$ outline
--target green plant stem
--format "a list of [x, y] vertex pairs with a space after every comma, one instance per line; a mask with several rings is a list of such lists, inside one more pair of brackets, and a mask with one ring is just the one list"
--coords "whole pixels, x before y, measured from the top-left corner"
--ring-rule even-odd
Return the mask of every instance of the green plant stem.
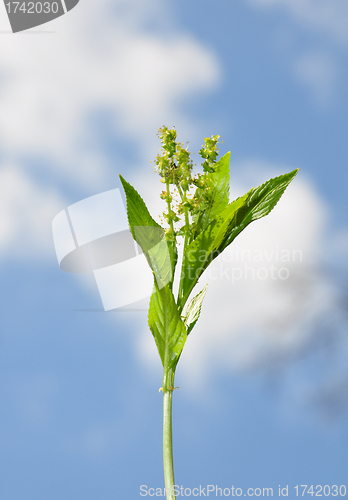
[[[185, 223], [185, 244], [187, 241], [189, 236], [190, 226], [189, 221], [188, 208], [186, 207], [184, 207]], [[180, 185], [177, 185], [177, 187], [182, 203], [188, 202], [187, 201], [187, 197], [185, 191], [180, 188]]]
[[172, 369], [168, 371], [164, 368], [163, 377], [163, 387], [162, 385], [163, 393], [163, 455], [164, 475], [167, 500], [175, 500], [176, 496], [174, 490], [174, 484], [175, 486], [174, 477], [173, 457], [172, 438], [172, 398], [174, 387], [174, 372]]
[[174, 274], [176, 263], [177, 258], [176, 251], [176, 241], [174, 227], [173, 220], [171, 216], [172, 208], [171, 210], [170, 195], [169, 181], [166, 182], [167, 198], [167, 203], [168, 211], [169, 223], [171, 231], [171, 238], [169, 250], [170, 251], [170, 255], [172, 266], [172, 271], [173, 273], [172, 282], [174, 278]]
[[[189, 243], [190, 224], [189, 221], [188, 209], [185, 206], [184, 210], [185, 220], [185, 233], [184, 244], [183, 255], [185, 255], [185, 251], [187, 246]], [[177, 187], [182, 201], [184, 204], [187, 200], [187, 198], [185, 192], [181, 190], [180, 186], [178, 185]], [[178, 301], [182, 296], [182, 290], [183, 282], [182, 277], [181, 275], [180, 280], [178, 294]]]

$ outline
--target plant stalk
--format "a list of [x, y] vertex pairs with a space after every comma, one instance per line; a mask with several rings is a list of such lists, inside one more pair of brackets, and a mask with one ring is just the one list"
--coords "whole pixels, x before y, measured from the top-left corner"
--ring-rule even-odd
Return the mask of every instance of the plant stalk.
[[[184, 240], [183, 257], [184, 259], [186, 247], [189, 243], [189, 235], [190, 227], [188, 211], [187, 207], [184, 208], [185, 220], [185, 236]], [[182, 297], [183, 293], [182, 289], [183, 285], [182, 275], [181, 277], [180, 275], [180, 280], [178, 294], [178, 304]], [[180, 186], [179, 185], [177, 186], [181, 199], [181, 200], [184, 204], [187, 200], [187, 199], [185, 191], [181, 190]], [[181, 312], [182, 308], [180, 311]]]
[[176, 263], [177, 259], [176, 240], [176, 239], [173, 220], [171, 216], [172, 208], [171, 210], [170, 195], [169, 181], [166, 182], [167, 196], [168, 218], [168, 222], [170, 226], [171, 232], [171, 239], [169, 249], [171, 262], [172, 264], [172, 273], [173, 271], [172, 282], [173, 282]]
[[174, 479], [173, 454], [172, 439], [172, 398], [174, 387], [174, 372], [172, 369], [167, 372], [164, 368], [163, 377], [163, 454], [164, 476], [165, 482], [166, 496], [167, 500], [176, 500], [176, 497], [174, 489], [175, 484]]

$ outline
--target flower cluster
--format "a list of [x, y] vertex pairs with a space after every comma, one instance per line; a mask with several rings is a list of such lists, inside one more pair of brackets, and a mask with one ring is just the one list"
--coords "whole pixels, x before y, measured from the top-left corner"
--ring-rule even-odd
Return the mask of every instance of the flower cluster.
[[162, 151], [156, 158], [156, 164], [163, 183], [179, 186], [186, 192], [192, 182], [192, 162], [190, 158], [190, 152], [181, 143], [176, 141], [177, 134], [175, 129], [170, 130], [164, 126], [159, 129], [159, 134], [162, 144]]
[[[189, 225], [195, 222], [201, 213], [205, 211], [211, 202], [213, 181], [212, 175], [215, 171], [218, 153], [219, 151], [217, 146], [220, 136], [217, 135], [210, 138], [205, 138], [205, 143], [199, 151], [200, 156], [204, 160], [202, 164], [203, 169], [203, 173], [193, 174], [193, 165], [188, 148], [176, 140], [177, 134], [175, 129], [169, 129], [164, 126], [159, 129], [158, 135], [162, 144], [161, 150], [155, 161], [156, 169], [160, 175], [161, 181], [166, 185], [167, 189], [160, 194], [161, 198], [167, 202], [168, 210], [163, 215], [173, 230], [173, 222], [177, 223], [181, 220], [180, 215], [185, 214], [185, 228], [178, 229], [177, 234], [183, 234], [189, 229]], [[176, 205], [174, 210], [172, 205], [173, 201]]]
[[215, 172], [214, 164], [216, 163], [216, 159], [219, 151], [217, 145], [217, 144], [220, 137], [221, 136], [217, 135], [210, 138], [205, 138], [205, 148], [203, 145], [199, 152], [202, 158], [205, 159], [204, 163], [202, 164], [204, 172], [208, 172], [211, 173]]

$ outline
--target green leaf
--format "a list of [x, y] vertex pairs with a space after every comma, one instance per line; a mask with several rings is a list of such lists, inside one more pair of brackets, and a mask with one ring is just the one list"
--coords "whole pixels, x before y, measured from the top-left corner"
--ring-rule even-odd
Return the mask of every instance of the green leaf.
[[171, 281], [173, 272], [167, 243], [165, 239], [164, 231], [161, 227], [151, 216], [144, 201], [135, 189], [120, 175], [120, 178], [125, 191], [127, 202], [127, 212], [129, 227], [134, 239], [139, 245], [144, 253], [147, 260], [156, 278], [159, 287], [162, 287]]
[[[200, 214], [197, 220], [193, 219], [196, 229], [194, 237], [206, 228], [213, 219], [228, 205], [229, 199], [230, 161], [230, 152], [228, 152], [215, 164], [215, 172], [206, 174], [212, 183], [212, 196], [210, 205], [204, 212]], [[199, 193], [199, 188], [196, 189]]]
[[[127, 205], [127, 210], [128, 222], [134, 239], [137, 241], [134, 228], [148, 226], [152, 227], [157, 228], [163, 231], [161, 227], [151, 216], [144, 201], [134, 187], [132, 186], [120, 175], [120, 179], [122, 183], [126, 195]], [[145, 238], [144, 244], [146, 250], [148, 249], [149, 241]]]
[[207, 284], [190, 302], [185, 304], [181, 316], [187, 329], [187, 336], [189, 334], [197, 322], [199, 318], [201, 310], [202, 303], [208, 288]]
[[167, 241], [163, 237], [159, 243], [149, 249], [147, 253], [150, 266], [154, 273], [158, 286], [161, 288], [171, 282], [173, 273], [172, 271], [172, 267]]
[[174, 369], [177, 363], [187, 338], [186, 328], [181, 318], [176, 305], [174, 297], [169, 285], [166, 286], [161, 289], [155, 284], [154, 290], [151, 297], [148, 318], [148, 323], [155, 340], [162, 363], [164, 368], [168, 369]]
[[192, 241], [185, 251], [181, 277], [182, 283], [182, 293], [179, 299], [179, 305], [185, 303], [194, 286], [203, 272], [208, 266], [235, 238], [248, 225], [253, 221], [268, 215], [277, 203], [284, 192], [286, 188], [296, 175], [299, 169], [293, 171], [270, 180], [255, 189], [253, 188], [242, 197], [229, 204], [208, 226], [203, 232], [198, 235], [196, 239]]
[[256, 188], [252, 188], [250, 192], [247, 200], [243, 207], [239, 210], [233, 223], [229, 228], [221, 251], [228, 246], [243, 229], [252, 222], [269, 214], [276, 205], [287, 187], [297, 174], [299, 169], [295, 169], [289, 173], [273, 178]]
[[197, 236], [198, 237], [189, 244], [184, 253], [181, 277], [182, 285], [182, 295], [179, 299], [180, 306], [185, 303], [192, 289], [205, 269], [212, 260], [220, 254], [219, 249], [224, 240], [226, 233], [238, 210], [245, 204], [248, 194], [247, 194], [228, 205], [225, 210], [209, 224], [207, 228]]

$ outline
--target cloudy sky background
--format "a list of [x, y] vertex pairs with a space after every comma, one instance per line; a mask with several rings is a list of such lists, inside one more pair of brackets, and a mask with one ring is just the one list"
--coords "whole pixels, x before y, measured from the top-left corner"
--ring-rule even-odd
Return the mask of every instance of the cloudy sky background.
[[[272, 215], [250, 226], [201, 281], [210, 284], [200, 321], [188, 342], [178, 368], [174, 407], [176, 483], [189, 487], [211, 484], [227, 487], [274, 487], [288, 484], [290, 499], [297, 484], [347, 484], [348, 351], [347, 290], [348, 219], [347, 215], [348, 7], [345, 0], [199, 0], [101, 1], [82, 0], [69, 14], [29, 32], [10, 35], [4, 7], [0, 5], [0, 210], [1, 339], [0, 490], [2, 500], [138, 498], [140, 484], [162, 488], [160, 362], [147, 326], [146, 312], [82, 312], [75, 309], [100, 309], [101, 302], [92, 277], [67, 274], [58, 268], [52, 240], [51, 223], [54, 216], [71, 203], [119, 186], [119, 172], [140, 191], [155, 216], [161, 209], [156, 197], [160, 186], [150, 164], [159, 147], [156, 131], [160, 125], [176, 126], [181, 142], [190, 141], [190, 151], [198, 152], [204, 137], [218, 133], [224, 140], [220, 153], [231, 151], [231, 197], [237, 197], [268, 178], [299, 167], [300, 171]], [[257, 279], [259, 268], [270, 269], [288, 268], [289, 279]], [[242, 269], [253, 268], [256, 278], [231, 279], [233, 269]], [[278, 256], [299, 251], [302, 257], [283, 263]], [[263, 253], [263, 262], [255, 262], [256, 251]]]

